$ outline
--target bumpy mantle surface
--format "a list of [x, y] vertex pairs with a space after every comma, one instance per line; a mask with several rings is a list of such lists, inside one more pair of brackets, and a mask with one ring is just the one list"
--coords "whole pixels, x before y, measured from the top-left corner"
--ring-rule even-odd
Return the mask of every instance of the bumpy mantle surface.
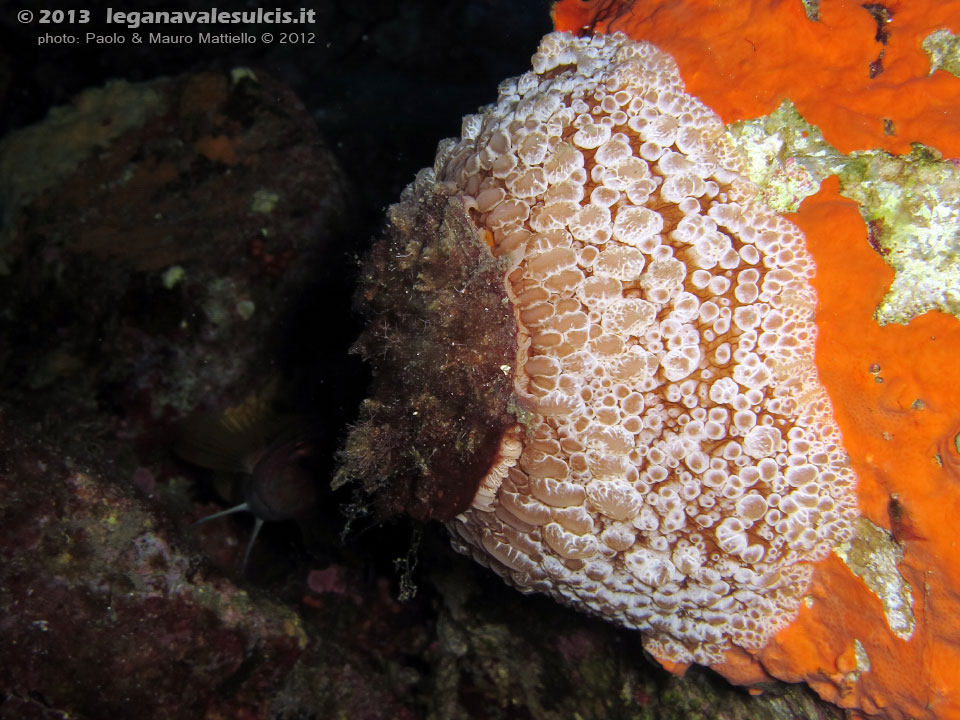
[[[428, 198], [441, 191], [458, 197], [476, 232], [501, 262], [501, 280], [511, 311], [517, 351], [501, 369], [512, 378], [512, 425], [506, 427], [470, 508], [448, 523], [457, 546], [522, 590], [546, 592], [560, 601], [645, 631], [645, 646], [663, 661], [716, 663], [731, 645], [757, 650], [796, 615], [814, 561], [851, 536], [854, 477], [813, 364], [815, 295], [808, 281], [814, 270], [799, 230], [758, 203], [715, 113], [685, 92], [673, 59], [648, 44], [613, 35], [584, 40], [556, 33], [547, 37], [533, 60], [533, 71], [501, 84], [499, 102], [481, 115], [466, 117], [461, 139], [441, 142], [434, 174], [421, 176], [411, 193]], [[382, 376], [396, 377], [390, 397], [421, 398], [416, 372], [397, 373], [386, 343], [371, 343], [369, 332], [363, 348]], [[348, 467], [360, 454], [357, 447], [388, 425], [371, 416], [347, 444]], [[434, 312], [449, 313], [446, 294], [437, 292]], [[382, 384], [368, 408], [387, 406]], [[421, 422], [413, 400], [403, 400], [413, 423]], [[416, 445], [418, 458], [447, 453], [441, 453]], [[379, 245], [370, 266], [378, 267], [386, 244]], [[390, 318], [374, 310], [371, 328]], [[463, 477], [453, 472], [447, 480], [457, 488]], [[475, 454], [464, 464], [474, 473]], [[429, 394], [443, 403], [435, 385]]]

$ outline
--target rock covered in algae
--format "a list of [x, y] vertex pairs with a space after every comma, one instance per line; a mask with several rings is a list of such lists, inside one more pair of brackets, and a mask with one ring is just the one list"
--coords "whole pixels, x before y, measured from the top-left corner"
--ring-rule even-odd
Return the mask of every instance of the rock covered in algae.
[[351, 477], [362, 478], [368, 491], [377, 491], [384, 511], [403, 512], [420, 519], [451, 519], [469, 506], [484, 475], [497, 456], [504, 431], [517, 422], [511, 411], [513, 364], [517, 351], [516, 325], [502, 280], [507, 261], [494, 258], [471, 224], [462, 201], [453, 188], [436, 185], [430, 172], [423, 172], [390, 210], [387, 237], [375, 245], [364, 266], [359, 298], [371, 321], [355, 347], [376, 369], [372, 397], [364, 402], [358, 424], [352, 429], [343, 454], [345, 461], [335, 486]]

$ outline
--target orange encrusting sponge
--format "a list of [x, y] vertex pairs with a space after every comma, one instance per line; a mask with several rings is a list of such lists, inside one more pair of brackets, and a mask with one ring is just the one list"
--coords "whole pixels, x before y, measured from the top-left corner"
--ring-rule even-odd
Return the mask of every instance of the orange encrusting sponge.
[[[960, 35], [960, 1], [885, 2], [891, 21], [879, 23], [886, 36], [886, 43], [877, 40], [878, 22], [860, 1], [824, 0], [819, 4], [820, 21], [807, 19], [801, 0], [768, 1], [754, 0], [644, 0], [640, 2], [562, 0], [553, 7], [555, 29], [576, 32], [591, 26], [599, 10], [612, 20], [597, 22], [592, 30], [602, 32], [623, 31], [635, 40], [648, 40], [677, 59], [688, 91], [718, 112], [725, 123], [770, 114], [788, 97], [808, 121], [822, 130], [826, 140], [843, 153], [877, 147], [900, 154], [910, 151], [910, 142], [919, 141], [937, 148], [947, 157], [960, 157], [960, 95], [957, 78], [941, 70], [929, 76], [930, 63], [920, 44], [934, 30], [946, 29]], [[881, 56], [882, 71], [870, 78], [870, 66]], [[886, 134], [884, 119], [891, 122], [894, 135]]]
[[[858, 479], [858, 495], [862, 514], [901, 543], [905, 554], [897, 568], [911, 589], [915, 627], [909, 641], [897, 637], [890, 629], [879, 598], [836, 557], [817, 566], [810, 594], [814, 602], [757, 657], [768, 673], [788, 680], [805, 680], [823, 696], [843, 706], [899, 717], [950, 719], [960, 717], [960, 557], [957, 553], [956, 520], [960, 511], [960, 460], [954, 439], [960, 431], [960, 322], [950, 316], [930, 312], [905, 325], [878, 326], [872, 319], [873, 309], [893, 273], [865, 240], [865, 227], [854, 202], [839, 197], [836, 178], [829, 178], [792, 219], [803, 229], [818, 268], [814, 283], [819, 296], [817, 362], [821, 381], [826, 386]], [[842, 661], [859, 640], [870, 662], [854, 681]]]
[[[859, 506], [864, 517], [893, 536], [905, 553], [897, 568], [910, 589], [915, 626], [908, 640], [891, 632], [880, 598], [836, 556], [817, 565], [806, 608], [755, 657], [741, 650], [729, 651], [726, 663], [714, 668], [735, 682], [749, 684], [773, 677], [806, 682], [824, 697], [842, 706], [886, 718], [960, 719], [960, 456], [960, 320], [931, 311], [906, 325], [878, 326], [872, 315], [894, 274], [868, 243], [866, 227], [855, 203], [839, 196], [837, 178], [830, 178], [790, 219], [802, 228], [818, 267], [814, 284], [819, 294], [817, 364], [858, 477]], [[688, 91], [718, 112], [725, 123], [769, 114], [786, 98], [842, 153], [875, 148], [903, 154], [917, 141], [953, 158], [960, 156], [960, 79], [940, 70], [929, 76], [929, 63], [920, 43], [938, 28], [960, 34], [960, 0], [883, 2], [890, 22], [881, 22], [858, 2], [821, 0], [818, 22], [807, 18], [801, 1], [649, 0], [634, 3], [561, 0], [553, 9], [557, 30], [606, 32], [623, 31], [636, 40], [647, 40], [675, 56]], [[879, 60], [883, 70], [870, 78], [870, 66]], [[887, 42], [878, 41], [878, 24]]]

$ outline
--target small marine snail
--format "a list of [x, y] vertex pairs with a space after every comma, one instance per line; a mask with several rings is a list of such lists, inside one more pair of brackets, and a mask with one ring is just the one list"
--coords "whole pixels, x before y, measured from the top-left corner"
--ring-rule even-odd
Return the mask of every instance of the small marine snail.
[[264, 523], [288, 520], [303, 520], [316, 509], [318, 501], [318, 484], [308, 462], [313, 453], [312, 427], [302, 416], [277, 414], [269, 407], [275, 390], [272, 384], [265, 390], [251, 396], [238, 406], [228, 409], [221, 415], [197, 414], [184, 422], [180, 437], [173, 447], [176, 454], [190, 463], [210, 469], [243, 474], [241, 487], [243, 502], [227, 509], [205, 517], [193, 523], [193, 527], [238, 512], [249, 512], [255, 516], [254, 528], [244, 555], [242, 569], [246, 570], [253, 545]]

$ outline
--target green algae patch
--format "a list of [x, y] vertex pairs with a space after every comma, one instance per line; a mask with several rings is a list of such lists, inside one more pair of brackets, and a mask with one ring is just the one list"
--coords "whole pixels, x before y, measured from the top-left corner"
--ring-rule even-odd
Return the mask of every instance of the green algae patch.
[[882, 151], [851, 153], [848, 165], [840, 172], [841, 194], [859, 203], [861, 213], [868, 225], [870, 242], [896, 271], [894, 281], [875, 312], [875, 318], [881, 325], [894, 322], [905, 324], [918, 315], [934, 309], [960, 318], [960, 171], [953, 163], [944, 161], [935, 150], [917, 144], [908, 155], [894, 156]]
[[931, 33], [921, 42], [921, 47], [928, 56], [930, 63], [930, 75], [941, 69], [960, 78], [960, 37], [945, 29], [941, 29]]
[[960, 169], [934, 149], [916, 143], [910, 153], [899, 157], [877, 149], [843, 154], [826, 142], [820, 131], [805, 120], [788, 99], [769, 116], [730, 124], [728, 133], [744, 157], [748, 177], [758, 188], [758, 197], [778, 212], [795, 212], [805, 198], [816, 193], [822, 180], [831, 175], [838, 175], [841, 195], [856, 201], [868, 229], [868, 242], [896, 272], [893, 282], [874, 313], [878, 324], [905, 323], [931, 309], [960, 317]]
[[[898, 567], [903, 558], [904, 551], [888, 531], [872, 523], [869, 519], [862, 517], [856, 522], [854, 538], [834, 549], [834, 553], [852, 570], [882, 602], [886, 619], [891, 631], [902, 640], [910, 640], [915, 627], [913, 608], [912, 587], [902, 578]], [[858, 656], [858, 667], [869, 669], [869, 661], [862, 647], [863, 661]]]
[[767, 205], [777, 212], [795, 212], [804, 199], [817, 192], [823, 179], [838, 172], [847, 158], [825, 141], [820, 130], [806, 121], [790, 100], [785, 100], [773, 113], [764, 117], [732, 123], [728, 128], [728, 132], [746, 161], [748, 178], [760, 189], [760, 196]]
[[801, 0], [806, 17], [807, 16], [808, 20], [816, 22], [820, 20], [819, 5], [819, 0]]

